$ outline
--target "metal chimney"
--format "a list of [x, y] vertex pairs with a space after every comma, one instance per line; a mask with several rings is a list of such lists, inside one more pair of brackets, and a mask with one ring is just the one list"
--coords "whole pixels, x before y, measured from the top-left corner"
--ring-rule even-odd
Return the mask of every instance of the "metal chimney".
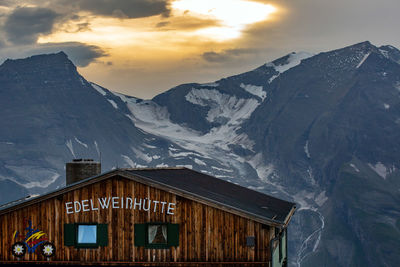
[[101, 164], [100, 162], [96, 162], [92, 159], [73, 159], [72, 162], [66, 163], [66, 184], [67, 186], [74, 183], [84, 179], [87, 178], [98, 175], [101, 173]]

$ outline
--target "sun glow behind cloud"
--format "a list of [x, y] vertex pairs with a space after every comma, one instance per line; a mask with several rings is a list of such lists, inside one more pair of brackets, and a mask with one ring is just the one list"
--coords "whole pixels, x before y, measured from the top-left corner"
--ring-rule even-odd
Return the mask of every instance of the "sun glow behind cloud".
[[218, 22], [218, 26], [204, 28], [195, 31], [195, 33], [206, 37], [221, 41], [240, 37], [242, 30], [248, 25], [265, 20], [273, 13], [277, 11], [277, 8], [269, 4], [264, 4], [256, 2], [237, 0], [179, 0], [172, 2], [172, 7], [176, 14], [180, 12], [184, 14], [190, 13], [190, 15], [197, 17], [204, 17], [210, 19], [214, 19]]
[[[168, 18], [169, 24], [168, 32], [162, 28], [158, 29], [154, 27], [160, 20], [160, 16], [132, 19], [127, 19], [109, 18], [90, 16], [90, 14], [78, 14], [90, 22], [90, 29], [88, 29], [76, 32], [61, 28], [57, 31], [50, 35], [40, 37], [38, 43], [77, 41], [103, 45], [111, 47], [118, 46], [124, 46], [136, 44], [141, 45], [154, 43], [154, 40], [166, 37], [180, 39], [199, 37], [212, 41], [222, 42], [232, 40], [240, 37], [243, 30], [248, 26], [258, 22], [267, 20], [271, 14], [276, 12], [277, 8], [269, 4], [240, 0], [179, 0], [171, 2], [171, 16]], [[180, 28], [178, 24], [184, 20], [188, 23], [194, 20], [213, 22], [212, 25], [203, 24], [196, 28]], [[75, 26], [69, 24], [70, 28]]]
[[[78, 42], [97, 46], [105, 51], [106, 56], [98, 59], [92, 64], [84, 68], [80, 68], [81, 73], [100, 83], [118, 84], [123, 82], [113, 80], [110, 70], [120, 73], [124, 71], [133, 70], [125, 76], [137, 75], [146, 87], [153, 87], [154, 78], [143, 78], [145, 73], [160, 73], [169, 72], [173, 69], [189, 71], [193, 68], [208, 64], [203, 55], [210, 51], [222, 53], [231, 49], [241, 48], [243, 42], [247, 37], [243, 33], [257, 23], [275, 23], [281, 12], [281, 8], [274, 5], [245, 0], [172, 0], [169, 5], [170, 11], [169, 16], [157, 15], [134, 18], [104, 16], [80, 10], [76, 14], [77, 19], [67, 21], [55, 26], [54, 31], [50, 34], [39, 35], [38, 44]], [[176, 84], [176, 81], [163, 86], [162, 90]]]

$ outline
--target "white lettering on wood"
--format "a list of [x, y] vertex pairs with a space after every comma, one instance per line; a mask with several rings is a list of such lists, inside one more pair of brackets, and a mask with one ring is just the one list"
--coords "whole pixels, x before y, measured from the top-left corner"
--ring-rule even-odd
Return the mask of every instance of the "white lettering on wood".
[[[176, 203], [171, 203], [164, 201], [152, 200], [148, 198], [116, 197], [111, 197], [107, 197], [97, 198], [97, 202], [95, 199], [85, 199], [80, 201], [66, 202], [65, 205], [66, 213], [69, 214], [92, 211], [97, 211], [101, 208], [102, 209], [128, 209], [141, 210], [149, 212], [159, 212], [163, 213], [165, 212], [170, 215], [174, 215]], [[98, 205], [95, 203], [98, 202]]]
[[66, 213], [69, 214], [75, 213], [73, 211], [73, 207], [68, 205], [72, 205], [74, 203], [72, 202], [67, 202], [66, 204], [65, 202], [66, 208]]

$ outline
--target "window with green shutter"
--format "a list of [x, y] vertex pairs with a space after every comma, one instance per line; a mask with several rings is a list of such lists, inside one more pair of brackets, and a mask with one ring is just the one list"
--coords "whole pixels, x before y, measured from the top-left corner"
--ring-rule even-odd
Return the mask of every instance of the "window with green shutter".
[[135, 246], [142, 246], [146, 248], [159, 249], [165, 249], [169, 248], [173, 246], [179, 246], [179, 224], [157, 223], [147, 223], [143, 224], [135, 224]]
[[74, 224], [64, 224], [64, 246], [73, 246], [77, 248], [97, 248], [100, 246], [108, 246], [108, 224], [84, 223], [76, 223]]

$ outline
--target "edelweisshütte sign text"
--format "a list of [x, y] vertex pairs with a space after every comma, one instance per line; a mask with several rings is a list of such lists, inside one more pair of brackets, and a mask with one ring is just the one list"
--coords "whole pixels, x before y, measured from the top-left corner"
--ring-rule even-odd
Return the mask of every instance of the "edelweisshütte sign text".
[[127, 209], [140, 210], [154, 212], [158, 212], [165, 213], [170, 215], [174, 215], [174, 211], [177, 203], [173, 203], [164, 201], [151, 200], [147, 198], [116, 197], [101, 197], [103, 198], [91, 199], [87, 199], [79, 201], [73, 201], [65, 203], [66, 213], [69, 214], [92, 211], [97, 211], [101, 209]]

